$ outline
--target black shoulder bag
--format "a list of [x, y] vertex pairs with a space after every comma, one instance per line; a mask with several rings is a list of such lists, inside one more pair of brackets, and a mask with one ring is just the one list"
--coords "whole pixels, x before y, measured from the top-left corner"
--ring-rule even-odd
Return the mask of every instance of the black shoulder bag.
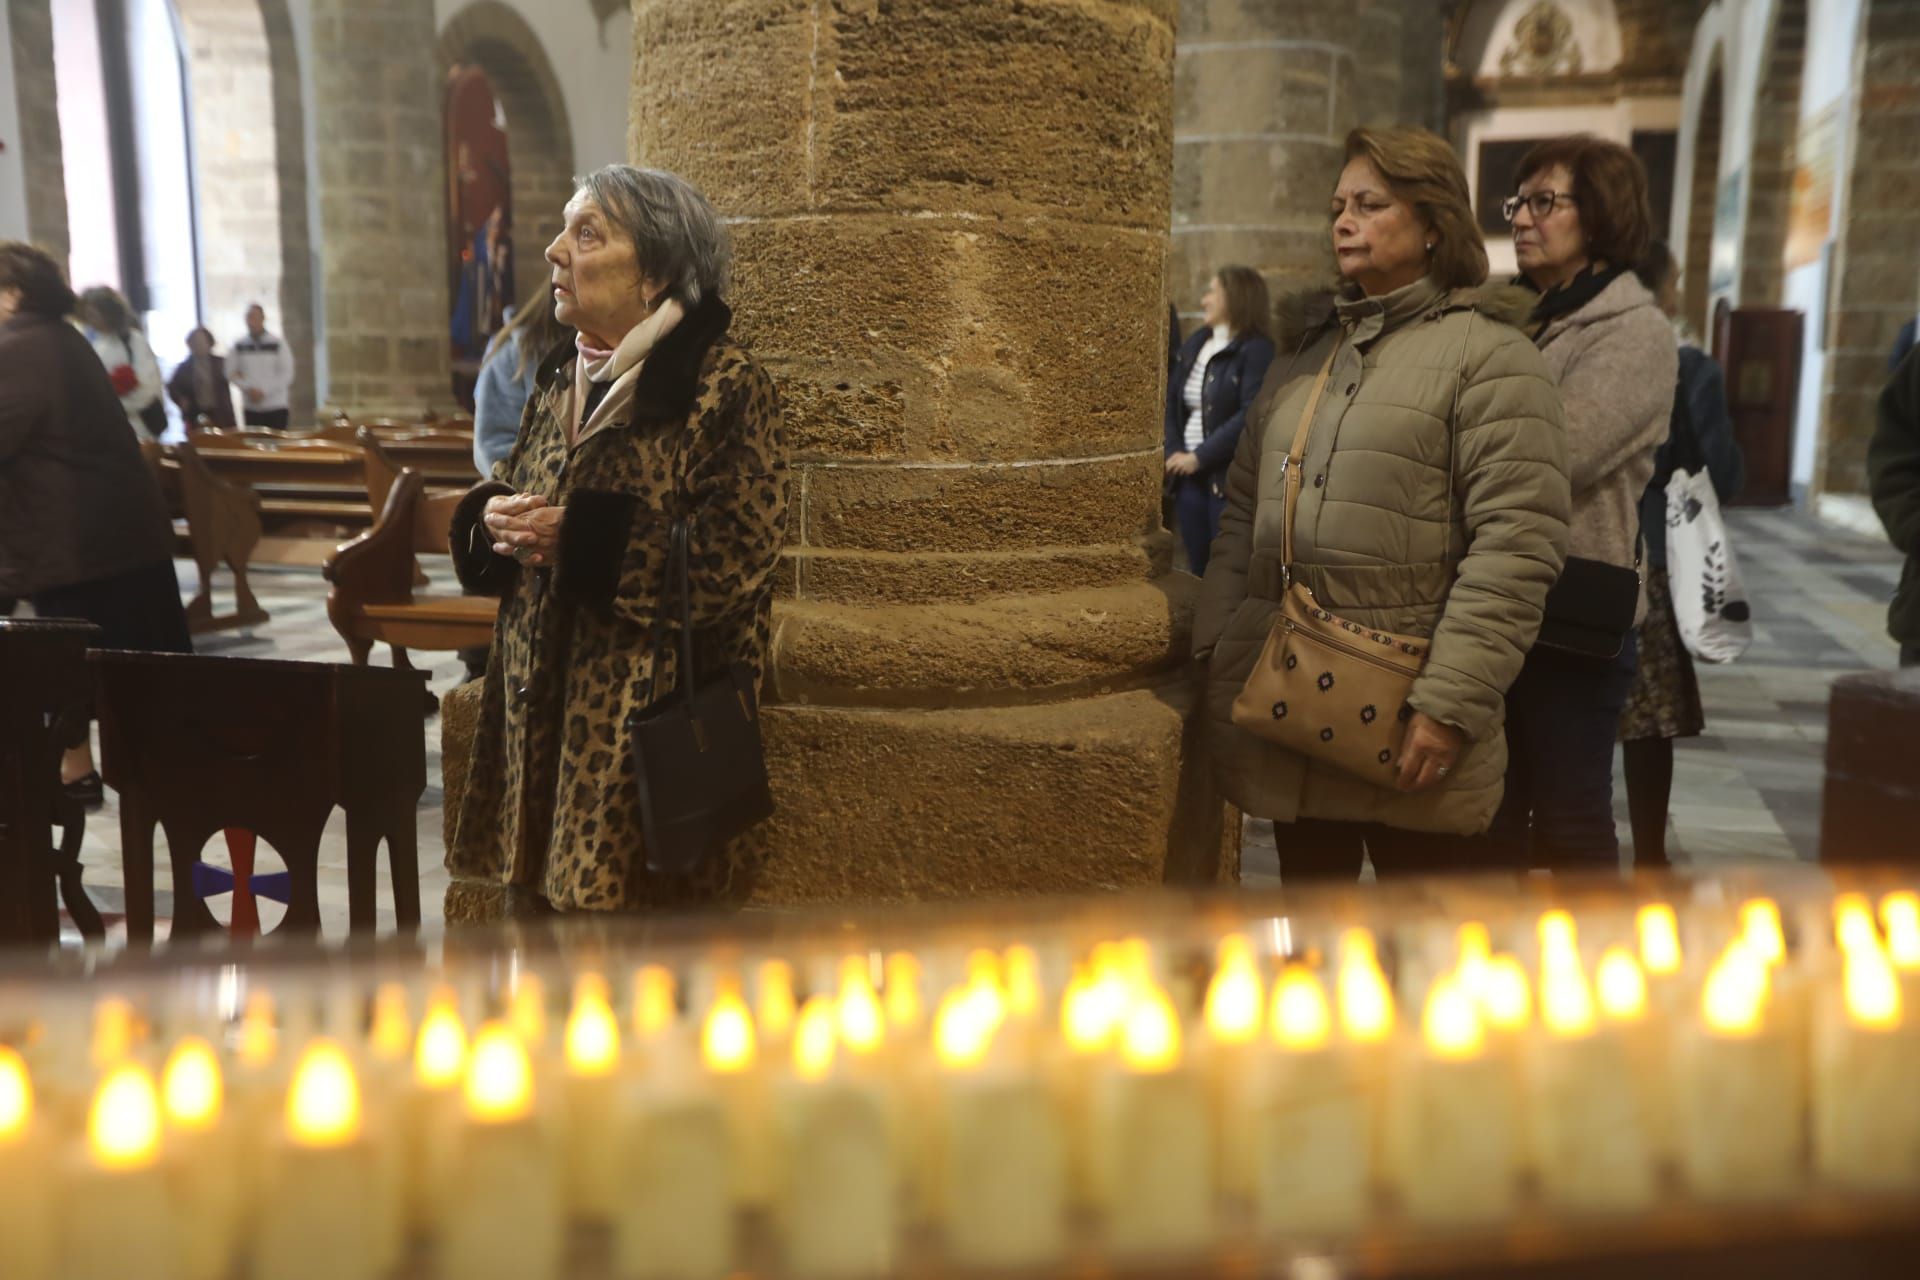
[[655, 632], [655, 696], [659, 664], [665, 659], [668, 616], [677, 589], [679, 635], [675, 687], [629, 716], [627, 723], [635, 762], [645, 865], [653, 873], [687, 874], [720, 854], [731, 841], [772, 814], [773, 806], [760, 733], [755, 682], [751, 668], [740, 663], [696, 686], [689, 560], [690, 519], [683, 517], [671, 529], [667, 586]]
[[1547, 595], [1537, 644], [1595, 660], [1609, 661], [1618, 657], [1635, 622], [1641, 583], [1639, 542], [1633, 568], [1569, 555], [1561, 575]]

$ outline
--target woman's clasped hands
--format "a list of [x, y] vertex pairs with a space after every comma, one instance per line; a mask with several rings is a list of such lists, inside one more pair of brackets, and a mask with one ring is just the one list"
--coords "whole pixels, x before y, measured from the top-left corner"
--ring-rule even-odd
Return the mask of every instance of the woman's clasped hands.
[[524, 493], [494, 497], [488, 501], [483, 511], [483, 522], [493, 541], [492, 549], [495, 554], [513, 557], [521, 563], [537, 567], [548, 566], [555, 563], [565, 508], [552, 505], [541, 495]]

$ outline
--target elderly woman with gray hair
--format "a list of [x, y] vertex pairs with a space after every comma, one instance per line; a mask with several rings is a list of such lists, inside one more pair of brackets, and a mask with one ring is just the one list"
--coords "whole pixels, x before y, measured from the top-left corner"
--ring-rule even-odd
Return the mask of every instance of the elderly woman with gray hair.
[[771, 608], [771, 581], [787, 520], [787, 443], [772, 382], [729, 332], [727, 234], [713, 208], [690, 184], [671, 174], [615, 164], [582, 179], [548, 251], [556, 318], [577, 332], [542, 357], [513, 451], [460, 505], [449, 534], [462, 584], [501, 598], [466, 791], [457, 814], [446, 864], [461, 875], [495, 880], [558, 910], [616, 910], [710, 900], [723, 894], [731, 868], [723, 859], [694, 882], [647, 871], [626, 718], [652, 700], [658, 659], [663, 692], [673, 676], [671, 657], [656, 652], [661, 611], [678, 609], [678, 587], [668, 596], [669, 531], [678, 518], [691, 519], [690, 579], [697, 679], [740, 662], [761, 673]]

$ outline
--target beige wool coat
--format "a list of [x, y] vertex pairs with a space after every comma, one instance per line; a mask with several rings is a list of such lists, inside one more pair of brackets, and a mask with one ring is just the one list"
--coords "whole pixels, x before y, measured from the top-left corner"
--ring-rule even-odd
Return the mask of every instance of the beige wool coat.
[[[1338, 301], [1328, 293], [1285, 300], [1279, 349], [1228, 475], [1228, 503], [1198, 599], [1194, 651], [1208, 660], [1207, 713], [1211, 751], [1229, 798], [1248, 813], [1287, 822], [1302, 818], [1377, 822], [1412, 830], [1471, 833], [1486, 829], [1501, 798], [1505, 770], [1504, 699], [1539, 628], [1542, 601], [1563, 566], [1570, 504], [1563, 415], [1548, 364], [1515, 324], [1529, 314], [1533, 295], [1507, 286], [1445, 291], [1425, 279], [1383, 298]], [[1233, 726], [1230, 709], [1281, 609], [1285, 458], [1316, 373], [1331, 350], [1336, 355], [1306, 450], [1295, 530], [1295, 571], [1323, 606], [1365, 626], [1431, 637], [1431, 655], [1409, 698], [1414, 709], [1463, 731], [1469, 746], [1445, 785], [1413, 795], [1374, 787]]]
[[[459, 505], [449, 533], [455, 568], [469, 590], [501, 597], [466, 788], [445, 860], [450, 871], [531, 890], [564, 911], [694, 906], [733, 899], [751, 870], [722, 859], [696, 877], [657, 877], [644, 872], [638, 793], [626, 717], [671, 687], [677, 674], [671, 637], [655, 635], [662, 616], [678, 610], [666, 595], [670, 527], [678, 514], [693, 517], [690, 560], [697, 677], [743, 662], [760, 675], [768, 639], [772, 583], [788, 516], [788, 443], [770, 377], [728, 333], [731, 315], [724, 302], [709, 297], [657, 343], [640, 367], [630, 401], [605, 426], [569, 444], [575, 351], [571, 341], [543, 361], [513, 452]], [[488, 498], [516, 492], [538, 493], [565, 510], [555, 566], [534, 569], [493, 553], [481, 519]]]
[[1551, 321], [1536, 340], [1559, 387], [1566, 417], [1568, 466], [1572, 492], [1569, 554], [1621, 566], [1635, 565], [1641, 499], [1652, 476], [1655, 453], [1668, 436], [1678, 374], [1678, 343], [1672, 325], [1633, 272], [1624, 272], [1581, 308]]

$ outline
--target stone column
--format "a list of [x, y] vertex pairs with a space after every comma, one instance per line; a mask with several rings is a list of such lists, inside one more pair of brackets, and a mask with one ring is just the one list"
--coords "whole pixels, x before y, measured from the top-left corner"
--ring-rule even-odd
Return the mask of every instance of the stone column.
[[792, 524], [779, 584], [767, 733], [778, 803], [757, 901], [925, 898], [1208, 880], [1238, 863], [1190, 730], [1194, 691], [1185, 660], [1192, 579], [1170, 576], [1158, 519], [1173, 0], [896, 0], [636, 0], [631, 145], [634, 162], [678, 171], [700, 186], [734, 225], [736, 329], [777, 379], [795, 449]]
[[311, 0], [315, 124], [320, 186], [323, 312], [328, 369], [327, 403], [356, 411], [411, 411], [452, 405], [441, 96], [433, 6], [428, 0]]
[[49, 0], [10, 0], [8, 20], [20, 132], [19, 143], [24, 173], [29, 236], [33, 242], [56, 257], [64, 265], [69, 252], [68, 223], [53, 52], [52, 14]]
[[1913, 195], [1920, 187], [1920, 5], [1910, 0], [1867, 0], [1856, 54], [1854, 111], [1840, 233], [1834, 268], [1838, 283], [1828, 324], [1822, 431], [1816, 479], [1819, 490], [1855, 494], [1866, 490], [1866, 447], [1875, 425], [1877, 397], [1886, 380], [1886, 358], [1901, 325], [1914, 316], [1920, 293], [1920, 268], [1912, 249], [1920, 240], [1920, 208]]
[[1183, 0], [1175, 82], [1173, 235], [1167, 290], [1190, 328], [1208, 280], [1220, 266], [1234, 262], [1256, 267], [1277, 294], [1327, 280], [1333, 271], [1326, 226], [1326, 202], [1342, 164], [1341, 145], [1348, 130], [1361, 123], [1395, 123], [1401, 112], [1402, 0], [1275, 0], [1257, 5], [1241, 0]]

